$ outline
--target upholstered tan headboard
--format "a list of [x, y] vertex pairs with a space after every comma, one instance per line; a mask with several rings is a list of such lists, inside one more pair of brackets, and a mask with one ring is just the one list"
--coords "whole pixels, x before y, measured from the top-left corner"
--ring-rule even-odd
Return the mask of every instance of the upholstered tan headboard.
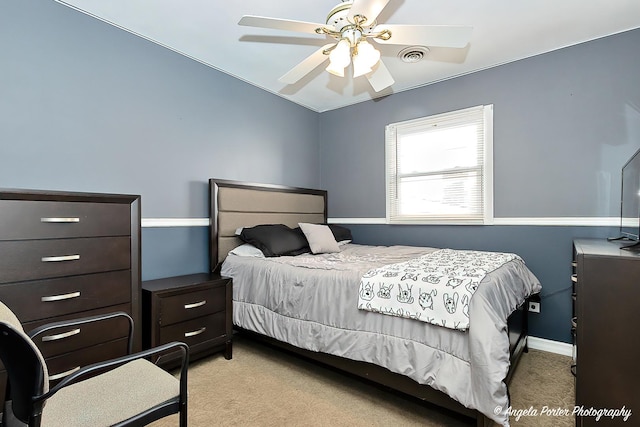
[[209, 179], [210, 197], [210, 266], [211, 272], [217, 270], [226, 257], [229, 251], [243, 243], [235, 234], [236, 229], [243, 227], [249, 227], [261, 224], [284, 224], [292, 228], [297, 227], [299, 222], [320, 223], [326, 223], [327, 217], [327, 191], [275, 185], [250, 183], [226, 180]]

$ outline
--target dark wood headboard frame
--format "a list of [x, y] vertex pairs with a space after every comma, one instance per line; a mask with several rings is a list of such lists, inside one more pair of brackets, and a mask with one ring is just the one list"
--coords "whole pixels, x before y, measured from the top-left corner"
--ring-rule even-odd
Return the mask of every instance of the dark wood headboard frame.
[[[221, 190], [228, 188], [271, 193], [276, 197], [280, 194], [285, 193], [296, 195], [310, 195], [322, 197], [322, 204], [315, 216], [326, 224], [327, 217], [327, 192], [323, 190], [259, 183], [251, 183], [240, 181], [216, 179], [209, 179], [209, 196], [210, 204], [209, 208], [210, 222], [209, 250], [210, 256], [210, 271], [219, 272], [223, 260], [226, 255], [220, 253], [221, 245], [220, 240], [223, 236], [221, 235], [220, 218], [221, 211], [220, 194]], [[251, 200], [251, 206], [246, 207], [248, 212], [255, 214], [263, 211], [265, 215], [264, 222], [259, 221], [249, 224], [242, 224], [246, 226], [252, 226], [261, 223], [287, 223], [276, 219], [279, 214], [288, 216], [288, 221], [292, 220], [291, 216], [294, 215], [293, 220], [299, 215], [300, 222], [304, 222], [308, 216], [309, 212], [292, 212], [284, 210], [275, 210], [271, 207], [265, 207], [264, 212], [261, 206], [256, 206], [257, 201]], [[244, 206], [233, 206], [232, 213], [240, 215], [244, 213]]]

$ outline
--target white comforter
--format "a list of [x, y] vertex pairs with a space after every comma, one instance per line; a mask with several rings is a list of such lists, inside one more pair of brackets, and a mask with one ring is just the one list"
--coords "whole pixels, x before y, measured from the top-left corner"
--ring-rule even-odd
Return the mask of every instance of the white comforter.
[[509, 426], [507, 388], [503, 381], [509, 369], [509, 346], [506, 319], [528, 295], [541, 291], [540, 283], [520, 259], [514, 259], [486, 276], [482, 281], [469, 304], [470, 329], [464, 332], [413, 320], [364, 311], [357, 308], [360, 277], [370, 269], [408, 260], [432, 252], [437, 249], [402, 246], [382, 247], [350, 244], [342, 247], [341, 253], [272, 258], [257, 258], [229, 255], [223, 265], [221, 273], [234, 279], [233, 312], [234, 324], [305, 349], [327, 353], [355, 360], [371, 362], [444, 392], [468, 408], [476, 409], [505, 426]]

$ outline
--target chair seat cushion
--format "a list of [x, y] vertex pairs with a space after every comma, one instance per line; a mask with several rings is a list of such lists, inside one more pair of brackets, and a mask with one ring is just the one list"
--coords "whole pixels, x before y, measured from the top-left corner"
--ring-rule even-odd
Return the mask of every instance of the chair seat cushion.
[[64, 388], [48, 399], [43, 411], [41, 424], [43, 427], [110, 426], [139, 414], [150, 408], [179, 396], [179, 380], [159, 367], [144, 359], [137, 359], [115, 369]]

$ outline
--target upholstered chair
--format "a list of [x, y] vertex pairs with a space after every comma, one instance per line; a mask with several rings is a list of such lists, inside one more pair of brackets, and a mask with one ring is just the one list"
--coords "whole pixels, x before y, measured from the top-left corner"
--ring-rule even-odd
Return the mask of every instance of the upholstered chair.
[[[83, 427], [144, 425], [171, 414], [179, 413], [180, 426], [187, 426], [187, 383], [188, 345], [177, 342], [87, 366], [69, 375], [50, 388], [47, 366], [41, 352], [34, 342], [36, 336], [59, 328], [124, 317], [129, 321], [129, 354], [132, 347], [133, 320], [125, 313], [121, 312], [60, 322], [42, 326], [26, 334], [20, 322], [11, 310], [0, 301], [0, 356], [8, 377], [6, 396], [3, 404], [2, 427], [26, 426], [61, 427]], [[177, 351], [181, 354], [182, 360], [179, 378], [162, 369], [150, 361], [150, 357]]]

